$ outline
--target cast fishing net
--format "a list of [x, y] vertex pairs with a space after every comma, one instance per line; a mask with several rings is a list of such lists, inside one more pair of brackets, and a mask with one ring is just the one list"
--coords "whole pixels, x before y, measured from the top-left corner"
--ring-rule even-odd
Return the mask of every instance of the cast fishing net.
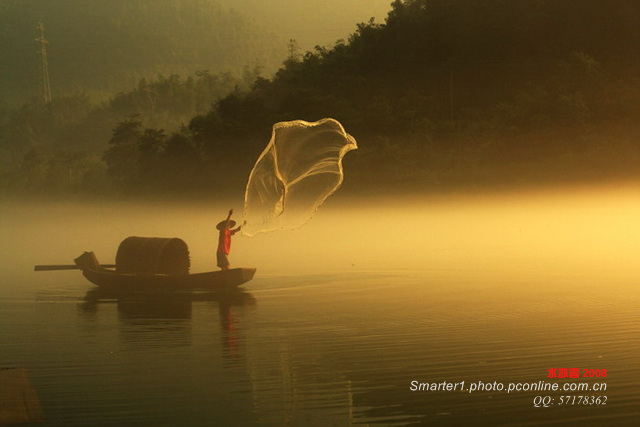
[[257, 161], [250, 174], [245, 193], [244, 220], [242, 231], [244, 235], [253, 236], [259, 233], [287, 229], [295, 229], [306, 223], [329, 196], [339, 188], [343, 181], [342, 160], [346, 153], [357, 148], [356, 140], [347, 133], [338, 121], [328, 118], [312, 123], [300, 120], [276, 123], [273, 127], [271, 140]]

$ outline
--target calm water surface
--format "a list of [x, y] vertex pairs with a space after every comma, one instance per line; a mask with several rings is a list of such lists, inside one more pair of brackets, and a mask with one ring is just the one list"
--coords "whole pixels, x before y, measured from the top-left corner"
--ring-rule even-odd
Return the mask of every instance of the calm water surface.
[[[578, 425], [627, 425], [637, 421], [640, 411], [640, 365], [637, 361], [640, 338], [640, 272], [634, 261], [640, 251], [640, 234], [634, 222], [640, 213], [639, 193], [627, 191], [514, 198], [405, 202], [399, 213], [391, 207], [327, 205], [304, 229], [249, 239], [237, 237], [233, 242], [232, 263], [258, 267], [257, 277], [240, 291], [225, 295], [200, 293], [159, 296], [101, 294], [76, 271], [33, 273], [33, 264], [67, 263], [84, 250], [95, 250], [101, 262], [112, 262], [119, 241], [130, 235], [183, 237], [190, 245], [194, 272], [212, 268], [215, 237], [213, 226], [228, 206], [134, 207], [130, 205], [4, 204], [2, 214], [3, 257], [0, 290], [0, 366], [24, 366], [42, 405], [46, 425], [277, 425], [538, 425], [572, 423]], [[410, 391], [412, 380], [422, 383], [465, 382], [465, 391], [473, 383], [588, 383], [606, 383], [606, 392]], [[559, 405], [560, 397], [565, 396], [607, 396], [606, 405]], [[547, 378], [551, 368], [579, 368], [581, 379]], [[607, 369], [607, 377], [582, 377], [584, 369]], [[535, 396], [549, 396], [554, 401], [547, 408], [534, 406]]]

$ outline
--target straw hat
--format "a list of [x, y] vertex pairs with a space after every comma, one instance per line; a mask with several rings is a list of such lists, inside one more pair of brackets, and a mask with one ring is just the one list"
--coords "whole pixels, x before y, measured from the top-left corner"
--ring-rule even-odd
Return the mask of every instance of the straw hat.
[[[216, 229], [221, 230], [223, 230], [226, 225], [227, 221], [228, 220], [223, 220], [216, 225]], [[236, 224], [237, 223], [233, 220], [229, 220], [229, 228], [233, 228]]]

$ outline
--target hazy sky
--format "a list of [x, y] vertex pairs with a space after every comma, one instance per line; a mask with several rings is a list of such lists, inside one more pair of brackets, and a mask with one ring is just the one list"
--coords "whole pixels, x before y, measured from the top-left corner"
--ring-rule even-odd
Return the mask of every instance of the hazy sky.
[[366, 22], [373, 16], [377, 22], [383, 23], [390, 9], [391, 0], [218, 0], [226, 6], [232, 8], [272, 29], [287, 39], [295, 39], [299, 47], [304, 51], [312, 50], [315, 45], [332, 46], [336, 40], [347, 37], [355, 31], [357, 23]]

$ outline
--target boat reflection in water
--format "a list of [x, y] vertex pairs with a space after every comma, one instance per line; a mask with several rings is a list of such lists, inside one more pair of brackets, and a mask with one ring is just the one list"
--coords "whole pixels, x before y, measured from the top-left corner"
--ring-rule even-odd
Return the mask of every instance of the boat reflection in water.
[[[106, 308], [116, 306], [123, 341], [137, 347], [146, 345], [170, 347], [192, 344], [193, 327], [209, 326], [213, 320], [209, 315], [215, 312], [208, 308], [217, 308], [224, 357], [239, 357], [236, 318], [239, 308], [256, 306], [256, 301], [253, 295], [240, 289], [232, 289], [221, 292], [117, 292], [95, 288], [87, 292], [80, 306], [81, 314], [88, 319], [96, 318], [102, 306], [102, 311], [113, 311]], [[194, 305], [198, 305], [197, 316], [205, 317], [206, 321], [193, 326]]]

